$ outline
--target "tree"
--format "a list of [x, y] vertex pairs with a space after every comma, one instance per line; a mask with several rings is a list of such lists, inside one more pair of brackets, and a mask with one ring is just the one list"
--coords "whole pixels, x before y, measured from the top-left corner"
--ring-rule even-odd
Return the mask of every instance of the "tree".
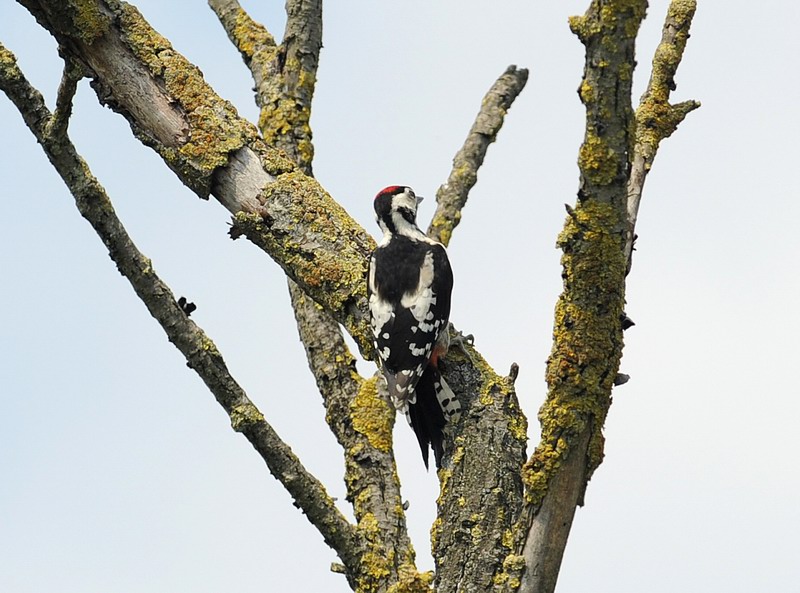
[[[247, 438], [342, 561], [342, 570], [355, 591], [428, 590], [434, 576], [417, 572], [406, 526], [391, 441], [393, 413], [376, 377], [360, 377], [339, 326], [351, 335], [365, 358], [372, 358], [366, 326], [364, 274], [372, 240], [311, 176], [312, 149], [309, 122], [321, 40], [321, 3], [288, 2], [285, 37], [281, 45], [234, 2], [210, 2], [253, 74], [261, 113], [258, 132], [205, 84], [199, 72], [152, 29], [134, 7], [118, 2], [21, 2], [58, 41], [66, 64], [55, 111], [51, 113], [16, 65], [15, 57], [3, 47], [0, 82], [74, 195], [79, 210], [96, 229], [122, 273], [231, 418], [232, 427]], [[447, 375], [466, 410], [440, 481], [439, 515], [432, 531], [437, 591], [505, 589], [552, 591], [575, 507], [602, 455], [602, 429], [613, 383], [625, 381], [618, 371], [622, 340], [625, 278], [629, 270], [640, 194], [660, 141], [669, 136], [697, 102], [668, 103], [694, 11], [694, 2], [672, 1], [647, 92], [635, 113], [630, 105], [634, 44], [647, 2], [592, 2], [584, 16], [572, 18], [569, 25], [586, 47], [586, 66], [579, 94], [587, 110], [586, 134], [579, 155], [581, 189], [560, 236], [564, 289], [556, 309], [553, 350], [548, 363], [548, 399], [540, 413], [543, 437], [531, 457], [526, 459], [527, 422], [518, 405], [514, 386], [516, 367], [506, 377], [493, 370], [478, 353], [450, 356]], [[249, 239], [274, 259], [287, 274], [300, 335], [326, 408], [326, 417], [345, 454], [346, 481], [357, 524], [350, 523], [231, 376], [215, 345], [191, 320], [146, 257], [136, 249], [113, 210], [109, 198], [78, 155], [66, 133], [76, 81], [89, 75], [101, 101], [126, 117], [135, 135], [159, 154], [169, 168], [202, 199], [212, 195], [235, 216], [230, 235]], [[526, 82], [527, 72], [511, 66], [491, 88], [447, 182], [437, 194], [438, 207], [429, 232], [448, 244], [484, 155], [502, 124], [503, 115]]]

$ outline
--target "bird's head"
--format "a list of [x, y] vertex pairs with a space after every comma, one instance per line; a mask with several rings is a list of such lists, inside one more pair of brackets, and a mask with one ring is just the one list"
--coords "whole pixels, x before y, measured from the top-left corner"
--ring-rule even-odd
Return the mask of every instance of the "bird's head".
[[415, 195], [414, 190], [406, 186], [389, 186], [380, 191], [375, 198], [374, 205], [377, 222], [385, 234], [406, 234], [419, 232], [416, 223], [417, 206], [424, 199]]

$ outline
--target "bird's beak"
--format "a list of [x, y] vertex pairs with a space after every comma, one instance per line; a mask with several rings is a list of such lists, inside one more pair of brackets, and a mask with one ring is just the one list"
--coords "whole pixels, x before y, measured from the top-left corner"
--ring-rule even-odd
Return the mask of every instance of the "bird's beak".
[[417, 206], [424, 200], [424, 197], [420, 196], [416, 196], [416, 200]]

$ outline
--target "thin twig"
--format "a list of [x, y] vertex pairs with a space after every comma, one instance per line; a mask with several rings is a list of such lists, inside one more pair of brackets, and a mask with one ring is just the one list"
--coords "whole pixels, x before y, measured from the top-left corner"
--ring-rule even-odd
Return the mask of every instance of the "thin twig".
[[673, 0], [669, 5], [662, 32], [662, 38], [653, 58], [651, 78], [636, 113], [636, 139], [628, 184], [628, 203], [627, 207], [629, 226], [626, 238], [625, 251], [628, 272], [630, 272], [635, 233], [635, 228], [645, 180], [655, 158], [660, 142], [670, 136], [689, 113], [700, 107], [700, 103], [694, 100], [686, 101], [673, 105], [669, 103], [670, 94], [676, 87], [674, 79], [686, 45], [692, 20], [696, 10], [696, 0]]
[[437, 205], [427, 234], [434, 239], [448, 245], [454, 228], [459, 224], [462, 210], [466, 203], [469, 192], [477, 181], [477, 172], [483, 162], [489, 146], [494, 141], [503, 124], [506, 113], [525, 86], [528, 76], [528, 70], [511, 65], [497, 80], [483, 98], [479, 112], [462, 147], [453, 159], [453, 167], [446, 183], [439, 188], [436, 195]]
[[76, 62], [69, 58], [64, 58], [64, 68], [61, 81], [57, 92], [56, 105], [53, 115], [50, 119], [46, 131], [47, 136], [57, 136], [66, 134], [70, 117], [72, 112], [73, 99], [77, 89], [77, 84], [84, 75], [83, 68]]
[[171, 290], [156, 274], [149, 259], [138, 250], [115, 213], [109, 198], [65, 133], [54, 134], [53, 116], [48, 110], [40, 93], [30, 85], [18, 67], [13, 54], [0, 44], [0, 87], [17, 107], [31, 131], [43, 147], [47, 156], [72, 193], [79, 211], [90, 223], [103, 241], [121, 273], [126, 277], [151, 314], [161, 325], [170, 340], [184, 355], [190, 367], [195, 370], [230, 417], [233, 429], [243, 433], [266, 462], [271, 472], [288, 490], [295, 501], [351, 571], [356, 566], [359, 555], [359, 539], [355, 529], [338, 510], [322, 484], [304, 468], [300, 461], [281, 439], [230, 374], [216, 346], [194, 322], [186, 316], [176, 301]]

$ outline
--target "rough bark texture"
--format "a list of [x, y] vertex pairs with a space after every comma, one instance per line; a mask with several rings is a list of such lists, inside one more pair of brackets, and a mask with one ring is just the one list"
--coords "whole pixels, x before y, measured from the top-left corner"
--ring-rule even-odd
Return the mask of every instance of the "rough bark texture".
[[631, 94], [635, 39], [647, 7], [647, 1], [594, 1], [584, 16], [570, 18], [570, 27], [586, 47], [586, 62], [579, 95], [586, 108], [586, 133], [579, 153], [580, 185], [576, 207], [571, 209], [557, 243], [563, 252], [561, 263], [564, 289], [556, 305], [553, 348], [547, 364], [548, 396], [538, 415], [542, 426], [542, 439], [522, 472], [527, 488], [527, 514], [534, 516], [523, 552], [527, 563], [521, 591], [553, 592], [575, 506], [581, 504], [586, 483], [603, 457], [602, 427], [611, 402], [611, 388], [618, 369], [623, 346], [621, 321], [623, 312], [626, 267], [623, 250], [627, 219], [627, 180], [634, 127]]
[[513, 378], [497, 376], [477, 354], [473, 352], [474, 366], [463, 358], [449, 366], [445, 374], [448, 382], [457, 394], [468, 394], [462, 401], [462, 418], [456, 429], [451, 461], [439, 472], [441, 485], [437, 518], [431, 530], [433, 552], [436, 565], [436, 591], [443, 593], [491, 591], [496, 586], [517, 583], [523, 563], [514, 548], [513, 529], [522, 507], [522, 485], [520, 469], [526, 457], [527, 421], [519, 406], [513, 384]]
[[[511, 402], [510, 411], [501, 407], [481, 423], [470, 427], [472, 434], [460, 435], [460, 450], [478, 451], [496, 447], [496, 457], [504, 450], [508, 434], [505, 428], [512, 421], [517, 428], [515, 439], [523, 436], [510, 472], [504, 463], [473, 468], [468, 477], [459, 472], [450, 489], [443, 481], [440, 518], [433, 530], [434, 546], [441, 531], [456, 536], [463, 530], [464, 518], [472, 524], [470, 536], [453, 545], [450, 537], [441, 537], [437, 567], [452, 567], [450, 571], [438, 569], [439, 589], [462, 587], [480, 573], [490, 584], [498, 566], [509, 552], [507, 530], [517, 517], [521, 502], [519, 467], [524, 460], [524, 420], [511, 390], [507, 389], [504, 395]], [[324, 331], [325, 323], [312, 307], [301, 305], [299, 292], [292, 288], [295, 312], [312, 369], [325, 399], [329, 422], [346, 451], [348, 488], [360, 523], [371, 523], [376, 514], [389, 520], [379, 526], [383, 551], [376, 547], [379, 556], [410, 559], [405, 574], [413, 568], [413, 554], [405, 532], [405, 520], [401, 506], [381, 506], [388, 493], [399, 501], [399, 486], [396, 479], [387, 481], [387, 470], [395, 471], [393, 459], [382, 460], [374, 449], [367, 455], [369, 468], [363, 462], [366, 451], [360, 446], [353, 448], [348, 423], [337, 419], [348, 418], [330, 404], [342, 406], [349, 400], [355, 419], [366, 425], [390, 428], [385, 420], [378, 420], [387, 413], [382, 406], [371, 406], [353, 399], [359, 383], [370, 389], [359, 393], [376, 397], [375, 386], [351, 373], [337, 367], [337, 360], [349, 360], [349, 354], [332, 331]], [[508, 109], [525, 84], [528, 72], [511, 67], [498, 80], [486, 96], [465, 144], [454, 160], [454, 169], [447, 183], [437, 195], [439, 205], [431, 227], [436, 237], [449, 239], [490, 143], [494, 141]], [[302, 113], [309, 107], [308, 100], [284, 96], [298, 87], [282, 82], [279, 64], [282, 55], [292, 55], [279, 47], [272, 52], [248, 45], [252, 53], [249, 64], [257, 84], [258, 102], [262, 107], [260, 122], [264, 136], [303, 164], [307, 153], [301, 149], [292, 130], [299, 126], [303, 133], [307, 117], [292, 125], [283, 125], [284, 119], [275, 117], [276, 106], [291, 103], [290, 113]], [[463, 387], [456, 392], [478, 394], [483, 386], [479, 376], [471, 382], [453, 382]], [[384, 563], [378, 564], [389, 582], [394, 582], [404, 566]], [[487, 476], [496, 471], [502, 476], [493, 480], [500, 485], [479, 496], [463, 496], [464, 492], [484, 492]], [[307, 67], [303, 78], [308, 82], [300, 88], [309, 97], [314, 71]], [[268, 47], [275, 47], [271, 37], [254, 31], [244, 37], [263, 40]], [[242, 32], [225, 26], [230, 38], [236, 43]], [[381, 493], [379, 501], [359, 495], [355, 491]], [[284, 72], [300, 66], [300, 61], [287, 61], [282, 66]], [[364, 422], [364, 412], [373, 413], [378, 421]], [[391, 433], [386, 433], [376, 441], [390, 443]], [[484, 546], [474, 547], [474, 541], [493, 542]], [[478, 508], [488, 519], [477, 520]], [[485, 405], [487, 399], [492, 387], [481, 396]], [[463, 551], [468, 548], [474, 551], [468, 559]], [[486, 430], [493, 423], [503, 428]], [[270, 78], [256, 73], [271, 72]], [[497, 379], [493, 372], [485, 367], [492, 378]], [[247, 63], [247, 52], [240, 50]], [[327, 344], [315, 349], [314, 343]], [[306, 139], [310, 132], [299, 134]]]
[[350, 576], [359, 591], [384, 591], [401, 582], [412, 591], [427, 590], [430, 576], [418, 574], [415, 564], [415, 554], [408, 535], [392, 445], [392, 432], [396, 412], [383, 385], [376, 376], [365, 380], [356, 373], [354, 359], [339, 336], [327, 331], [320, 331], [313, 314], [309, 314], [308, 308], [319, 310], [320, 306], [299, 293], [295, 301], [298, 326], [311, 368], [324, 400], [327, 422], [345, 452], [345, 480], [347, 488], [347, 500], [352, 504], [365, 549], [358, 567]]
[[[440, 493], [437, 503], [437, 518], [431, 530], [432, 550], [436, 566], [435, 587], [438, 592], [476, 592], [517, 586], [523, 566], [522, 559], [515, 551], [513, 528], [519, 519], [523, 493], [520, 469], [526, 457], [527, 419], [520, 408], [514, 388], [515, 373], [508, 377], [500, 377], [477, 352], [466, 346], [460, 357], [453, 348], [442, 373], [462, 403], [462, 418], [458, 426], [451, 428], [452, 442], [448, 438], [444, 467], [439, 471]], [[448, 244], [489, 146], [495, 139], [503, 124], [505, 115], [527, 82], [527, 70], [510, 66], [492, 86], [485, 97], [464, 144], [455, 156], [450, 177], [437, 193], [437, 208], [429, 228], [429, 235]]]
[[133, 6], [115, 0], [71, 2], [20, 0], [63, 47], [66, 54], [85, 66], [100, 100], [125, 117], [139, 140], [156, 150], [181, 181], [205, 199], [211, 192], [235, 217], [233, 236], [244, 235], [264, 250], [310, 295], [349, 331], [367, 357], [372, 349], [368, 328], [365, 280], [368, 256], [375, 242], [312, 178], [304, 174], [279, 151], [264, 144], [254, 126], [239, 117], [231, 105], [216, 95], [203, 79], [200, 71], [172, 48], [167, 40], [152, 29]]

